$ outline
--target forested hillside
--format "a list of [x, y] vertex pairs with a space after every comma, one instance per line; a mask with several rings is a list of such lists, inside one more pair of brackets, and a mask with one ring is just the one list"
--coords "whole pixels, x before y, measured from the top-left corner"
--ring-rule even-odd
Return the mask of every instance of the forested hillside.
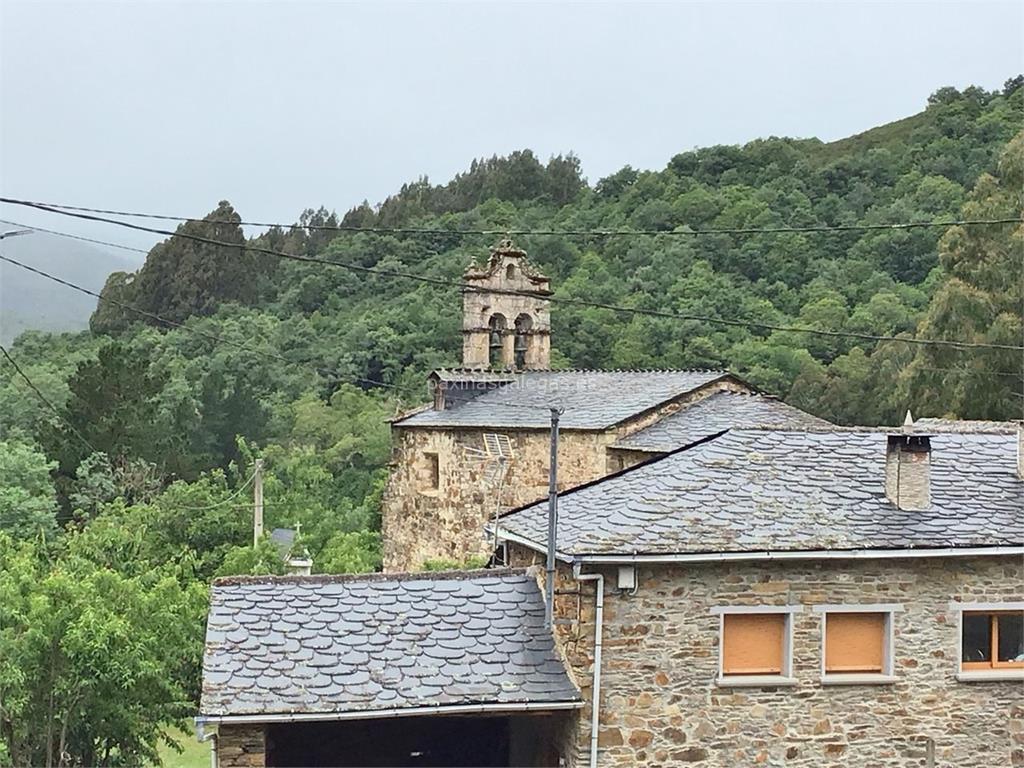
[[[268, 541], [252, 548], [249, 479], [256, 456], [265, 459], [268, 526], [301, 527], [300, 539], [321, 572], [371, 570], [377, 566], [378, 509], [388, 455], [387, 417], [427, 397], [423, 378], [430, 368], [459, 362], [459, 277], [468, 263], [482, 260], [498, 237], [473, 231], [639, 231], [653, 234], [529, 234], [514, 238], [553, 280], [553, 360], [564, 367], [725, 367], [800, 407], [839, 423], [894, 423], [909, 406], [918, 416], [1019, 419], [1022, 402], [1021, 355], [1011, 350], [942, 347], [864, 338], [877, 336], [1020, 345], [1024, 234], [1021, 225], [856, 229], [843, 226], [1021, 217], [1024, 182], [1024, 79], [1016, 77], [998, 91], [939, 89], [919, 115], [833, 143], [778, 138], [680, 153], [658, 172], [626, 168], [590, 184], [572, 155], [541, 162], [529, 150], [476, 162], [448, 183], [412, 182], [378, 206], [365, 204], [339, 217], [324, 208], [308, 210], [295, 225], [246, 240], [239, 213], [227, 202], [179, 231], [233, 244], [230, 248], [175, 237], [155, 247], [138, 273], [110, 275], [88, 333], [21, 335], [10, 352], [38, 393], [6, 363], [0, 371], [0, 658], [16, 660], [0, 670], [0, 762], [43, 763], [64, 751], [86, 764], [133, 764], [152, 757], [159, 734], [195, 709], [205, 585], [214, 574], [281, 570], [281, 558]], [[634, 314], [575, 303], [579, 301], [683, 314], [690, 320]], [[398, 272], [453, 282], [449, 287], [385, 274]], [[317, 258], [315, 263], [283, 259], [253, 248]], [[766, 326], [836, 331], [838, 336], [770, 329]], [[328, 229], [338, 225], [391, 232]], [[377, 271], [344, 269], [325, 260]], [[823, 231], [763, 231], [815, 227]]]
[[[96, 302], [94, 298], [83, 294], [55, 294], [55, 285], [40, 276], [0, 261], [0, 343], [8, 344], [25, 330], [39, 330], [55, 332], [81, 330], [87, 327]], [[31, 236], [3, 238], [3, 254], [28, 265], [57, 274], [93, 291], [100, 291], [108, 272], [137, 265], [138, 259], [122, 258], [101, 248], [35, 231]], [[0, 225], [0, 232], [20, 229], [10, 225]]]

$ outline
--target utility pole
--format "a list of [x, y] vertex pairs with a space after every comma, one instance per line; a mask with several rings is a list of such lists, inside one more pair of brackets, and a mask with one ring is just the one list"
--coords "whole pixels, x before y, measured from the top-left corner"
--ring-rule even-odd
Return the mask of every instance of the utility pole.
[[545, 626], [550, 629], [553, 625], [553, 612], [557, 518], [557, 459], [560, 409], [553, 407], [550, 410], [550, 459], [547, 551], [545, 593]]
[[263, 534], [263, 479], [262, 475], [263, 461], [261, 458], [255, 460], [253, 479], [254, 483], [254, 511], [253, 542], [255, 548]]

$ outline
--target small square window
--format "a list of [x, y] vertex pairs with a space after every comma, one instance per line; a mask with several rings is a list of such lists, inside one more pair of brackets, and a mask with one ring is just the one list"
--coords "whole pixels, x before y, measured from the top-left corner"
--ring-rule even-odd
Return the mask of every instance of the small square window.
[[785, 613], [732, 613], [723, 615], [722, 660], [722, 676], [765, 675], [787, 675], [787, 655], [786, 650], [789, 615]]
[[962, 619], [961, 648], [961, 668], [965, 671], [980, 671], [998, 669], [1024, 669], [1024, 611], [987, 611], [983, 612], [964, 612]]
[[880, 612], [833, 612], [825, 614], [824, 674], [886, 674], [889, 668], [887, 648], [888, 626], [892, 614]]

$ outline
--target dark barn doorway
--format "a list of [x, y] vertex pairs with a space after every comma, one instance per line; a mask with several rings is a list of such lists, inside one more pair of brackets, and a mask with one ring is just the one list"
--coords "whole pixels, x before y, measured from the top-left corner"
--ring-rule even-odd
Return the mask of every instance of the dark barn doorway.
[[274, 724], [267, 727], [267, 765], [276, 768], [297, 768], [301, 766], [336, 766], [340, 768], [352, 768], [356, 766], [458, 768], [476, 766], [483, 768], [527, 765], [542, 766], [558, 766], [558, 756], [553, 747], [554, 722], [551, 717], [535, 716], [514, 717], [504, 716], [426, 716], [325, 722]]

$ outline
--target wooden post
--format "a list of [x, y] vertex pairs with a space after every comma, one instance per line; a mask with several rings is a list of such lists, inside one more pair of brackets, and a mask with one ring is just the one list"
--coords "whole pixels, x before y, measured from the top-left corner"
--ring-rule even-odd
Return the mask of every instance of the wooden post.
[[253, 540], [255, 548], [263, 534], [263, 480], [262, 475], [263, 463], [263, 459], [256, 459], [255, 463], [253, 479], [254, 479], [254, 511]]

